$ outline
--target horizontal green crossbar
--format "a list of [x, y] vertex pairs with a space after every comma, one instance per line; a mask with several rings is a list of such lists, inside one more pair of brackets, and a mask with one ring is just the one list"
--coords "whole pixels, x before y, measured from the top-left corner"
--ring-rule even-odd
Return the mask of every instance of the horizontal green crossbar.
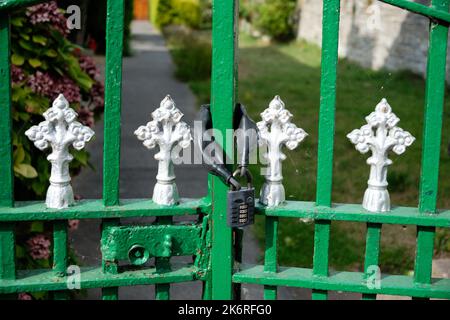
[[412, 225], [442, 227], [450, 227], [450, 210], [444, 210], [434, 214], [428, 214], [420, 213], [418, 208], [410, 207], [393, 207], [390, 212], [380, 213], [375, 213], [365, 210], [361, 205], [351, 204], [333, 204], [331, 208], [327, 207], [317, 207], [314, 202], [292, 201], [287, 201], [285, 204], [272, 209], [259, 205], [257, 207], [257, 212], [269, 216], [300, 218], [319, 220], [347, 221], [389, 224]]
[[450, 23], [450, 15], [448, 12], [444, 11], [431, 7], [409, 0], [378, 0], [380, 1], [410, 11], [421, 15]]
[[432, 284], [415, 284], [413, 277], [398, 275], [390, 275], [382, 276], [380, 288], [369, 289], [364, 280], [364, 273], [356, 272], [330, 272], [329, 277], [322, 277], [314, 276], [312, 269], [288, 267], [280, 267], [278, 273], [272, 273], [264, 272], [264, 266], [260, 265], [256, 266], [241, 265], [241, 271], [233, 274], [233, 281], [237, 283], [244, 283], [275, 286], [280, 286], [299, 287], [312, 289], [338, 291], [378, 294], [383, 294], [403, 296], [426, 297], [433, 298], [450, 299], [450, 279], [433, 279]]
[[[147, 285], [169, 283], [175, 283], [193, 281], [197, 279], [196, 274], [196, 268], [191, 265], [183, 265], [171, 264], [171, 271], [157, 273], [155, 268], [150, 268], [143, 270], [121, 272], [116, 274], [104, 273], [101, 267], [87, 267], [81, 268], [80, 278], [80, 285], [81, 289], [142, 285]], [[63, 290], [68, 289], [67, 284], [67, 277], [58, 277], [54, 271], [48, 270], [31, 270], [18, 272], [17, 280], [0, 280], [0, 294], [28, 292]], [[74, 284], [73, 278], [68, 283]]]
[[133, 199], [121, 200], [121, 206], [104, 207], [102, 200], [87, 200], [77, 201], [75, 205], [63, 210], [47, 209], [44, 202], [16, 202], [15, 207], [0, 207], [0, 221], [23, 221], [46, 220], [79, 219], [119, 218], [131, 217], [171, 216], [190, 215], [194, 215], [200, 212], [207, 212], [209, 208], [209, 204], [203, 199], [181, 199], [180, 205], [172, 206], [163, 206], [155, 204], [152, 200]]

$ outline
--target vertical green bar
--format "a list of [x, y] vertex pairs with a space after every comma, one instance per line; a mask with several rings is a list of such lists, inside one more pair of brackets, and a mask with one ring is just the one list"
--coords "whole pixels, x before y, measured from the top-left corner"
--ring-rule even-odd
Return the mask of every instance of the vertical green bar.
[[[61, 221], [55, 221], [53, 224], [53, 241], [54, 245], [53, 252], [53, 269], [58, 276], [62, 277], [66, 276], [67, 265], [68, 261], [68, 240], [67, 223], [66, 219]], [[53, 294], [54, 299], [59, 300], [63, 300], [68, 298], [68, 291], [55, 291]]]
[[[420, 183], [420, 199], [419, 206], [421, 212], [432, 213], [436, 213], [436, 205], [438, 189], [439, 166], [442, 129], [442, 122], [446, 75], [446, 66], [448, 25], [439, 24], [437, 21], [431, 21], [430, 26], [430, 32], [428, 56], [425, 101], [425, 117], [423, 135], [422, 160]], [[432, 6], [443, 11], [448, 11], [449, 4], [449, 0], [432, 0]]]
[[[372, 266], [380, 267], [379, 266], [380, 242], [381, 236], [381, 232], [382, 224], [368, 223], [367, 226], [366, 247], [365, 254], [365, 261], [364, 266], [365, 276], [372, 276], [371, 272], [372, 272]], [[363, 300], [376, 300], [376, 294], [363, 294]]]
[[336, 86], [338, 55], [339, 31], [340, 0], [328, 0], [323, 2], [323, 20], [321, 74], [319, 129], [318, 156], [317, 186], [316, 201], [318, 206], [331, 206], [333, 162], [334, 137], [335, 123]]
[[122, 68], [123, 35], [124, 29], [124, 0], [107, 0], [106, 52], [105, 93], [104, 132], [104, 150], [103, 159], [104, 163], [103, 176], [103, 199], [105, 206], [113, 206], [119, 204], [119, 185], [120, 163], [121, 122], [121, 106]]
[[[158, 284], [156, 285], [155, 286], [155, 292], [156, 300], [169, 300], [170, 298], [170, 284]], [[166, 272], [170, 270], [170, 258], [155, 258], [155, 261], [156, 269], [158, 273], [162, 273]], [[158, 217], [156, 223], [159, 225], [168, 224], [172, 224], [172, 217]]]
[[[241, 264], [242, 262], [242, 258], [243, 242], [244, 230], [239, 228], [234, 228], [233, 231], [232, 235], [233, 239], [233, 252], [234, 260], [235, 264]], [[239, 283], [234, 283], [233, 286], [233, 299], [236, 300], [241, 300], [242, 294], [242, 285]]]
[[[336, 94], [336, 86], [338, 55], [339, 33], [340, 0], [328, 0], [323, 2], [322, 43], [322, 48], [320, 102], [319, 127], [318, 161], [317, 180], [316, 205], [321, 206], [331, 206], [332, 181], [335, 116]], [[313, 271], [315, 276], [328, 276], [328, 258], [330, 231], [330, 221], [316, 221], [315, 227], [314, 254]], [[313, 290], [312, 299], [327, 299], [327, 292], [320, 290]]]
[[[235, 103], [236, 44], [237, 36], [237, 0], [213, 0], [213, 22], [212, 39], [213, 43], [212, 62], [211, 105], [213, 124], [216, 130], [216, 140], [221, 146], [229, 146], [225, 142], [226, 130], [232, 128], [232, 115]], [[212, 241], [212, 299], [232, 299], [232, 269], [233, 265], [232, 242], [232, 230], [227, 225], [226, 219], [227, 197], [228, 188], [218, 177], [212, 177], [212, 196], [213, 216], [212, 225], [213, 230]], [[222, 134], [221, 138], [217, 136], [217, 132]], [[230, 155], [232, 150], [225, 150]]]
[[[435, 213], [437, 200], [440, 153], [442, 129], [443, 106], [444, 102], [446, 74], [446, 62], [448, 38], [448, 24], [440, 24], [436, 21], [430, 21], [430, 32], [428, 56], [427, 71], [425, 105], [425, 116], [423, 136], [422, 165], [421, 169], [419, 211], [425, 213]], [[431, 284], [432, 264], [433, 252], [435, 233], [435, 228], [427, 227], [418, 227], [416, 256], [415, 267], [415, 282], [421, 284]], [[432, 0], [431, 5], [437, 9], [448, 12], [449, 8], [449, 0]]]
[[[122, 64], [124, 21], [124, 0], [107, 0], [106, 42], [105, 94], [104, 133], [104, 150], [103, 159], [104, 163], [103, 176], [103, 200], [105, 206], [112, 206], [119, 205], [119, 196], [120, 154], [121, 132], [121, 114]], [[118, 287], [103, 288], [102, 295], [104, 300], [114, 300], [118, 299]], [[117, 273], [118, 269], [117, 263], [108, 261], [108, 262], [103, 261], [103, 268], [104, 272]], [[121, 223], [119, 219], [111, 219], [102, 223], [102, 229], [111, 226]]]
[[15, 279], [15, 244], [14, 223], [0, 223], [0, 279]]
[[[11, 95], [10, 70], [10, 18], [8, 13], [4, 12], [0, 12], [0, 106], [2, 114], [0, 120], [0, 206], [14, 206], [13, 184], [14, 178], [12, 168], [12, 121], [11, 112], [12, 108]], [[15, 279], [15, 235], [14, 231], [15, 227], [15, 223], [0, 223], [0, 279]], [[15, 295], [9, 295], [5, 298], [15, 298]]]
[[[102, 289], [102, 300], [118, 300], [118, 287], [107, 287]], [[110, 273], [114, 274], [118, 273], [118, 261], [107, 261], [102, 258], [102, 268], [104, 273]], [[102, 227], [102, 242], [105, 236], [104, 232], [110, 227], [119, 225], [119, 219], [103, 219], [101, 229]]]
[[55, 221], [53, 224], [53, 236], [54, 246], [53, 267], [54, 271], [60, 276], [65, 276], [67, 267], [68, 242], [67, 241], [67, 220], [62, 220], [60, 221]]
[[12, 168], [12, 118], [11, 113], [12, 107], [11, 94], [10, 71], [10, 19], [9, 14], [5, 12], [0, 12], [0, 42], [1, 46], [0, 51], [0, 106], [2, 115], [0, 118], [0, 200], [0, 206], [13, 206], [14, 202], [13, 191], [14, 190], [13, 185], [14, 178]]
[[[330, 230], [331, 222], [328, 220], [317, 220], [315, 223], [314, 244], [313, 267], [313, 275], [320, 277], [327, 277], [329, 272], [329, 250]], [[321, 290], [312, 290], [312, 299], [317, 300], [327, 300], [327, 291]]]
[[[278, 217], [266, 217], [265, 227], [266, 233], [265, 247], [265, 251], [264, 272], [275, 273], [277, 272], [277, 254], [278, 232], [278, 224], [279, 220]], [[277, 300], [277, 286], [264, 286], [264, 299], [269, 300]]]

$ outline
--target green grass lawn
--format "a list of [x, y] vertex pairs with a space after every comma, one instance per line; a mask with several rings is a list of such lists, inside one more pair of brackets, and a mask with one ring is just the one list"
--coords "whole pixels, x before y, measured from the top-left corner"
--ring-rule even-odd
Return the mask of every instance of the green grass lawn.
[[[418, 139], [402, 156], [390, 155], [394, 163], [389, 169], [388, 179], [392, 205], [417, 206], [419, 182], [422, 138], [424, 95], [425, 82], [421, 77], [407, 72], [372, 71], [361, 67], [344, 59], [339, 61], [338, 72], [333, 187], [332, 202], [361, 203], [367, 183], [369, 168], [366, 162], [368, 155], [360, 155], [346, 137], [349, 132], [365, 123], [365, 117], [372, 112], [379, 101], [385, 97], [401, 120], [399, 126], [413, 134]], [[287, 158], [283, 164], [287, 200], [315, 201], [316, 186], [319, 100], [320, 96], [320, 48], [304, 42], [296, 42], [288, 44], [267, 44], [243, 35], [240, 39], [239, 62], [239, 101], [245, 104], [250, 114], [257, 121], [261, 120], [259, 114], [264, 110], [275, 95], [280, 95], [294, 116], [293, 122], [304, 129], [309, 135], [295, 151], [286, 151]], [[333, 222], [330, 246], [330, 263], [333, 268], [341, 270], [362, 270], [364, 258], [365, 234], [365, 225], [356, 223], [345, 223]], [[314, 224], [295, 219], [281, 219], [279, 233], [279, 265], [312, 267]], [[415, 228], [409, 227], [384, 225], [383, 230], [380, 263], [383, 272], [405, 273], [413, 269], [415, 249]], [[449, 116], [450, 108], [447, 100], [444, 119], [438, 207], [450, 208], [450, 159], [447, 148], [450, 136]], [[188, 83], [197, 96], [200, 104], [209, 102], [209, 79], [197, 80], [187, 77]], [[450, 246], [449, 233], [438, 229], [439, 244], [436, 254], [445, 255]], [[259, 217], [255, 226], [256, 234], [262, 245], [264, 244], [264, 219]], [[255, 165], [253, 169], [257, 191], [264, 180], [259, 174], [259, 169]], [[186, 69], [182, 62], [174, 57], [179, 69]]]

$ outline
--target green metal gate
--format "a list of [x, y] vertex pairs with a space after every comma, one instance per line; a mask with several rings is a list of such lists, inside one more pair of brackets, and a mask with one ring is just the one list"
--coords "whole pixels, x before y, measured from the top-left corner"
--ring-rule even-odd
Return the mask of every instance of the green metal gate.
[[[328, 290], [362, 293], [364, 299], [375, 299], [377, 294], [386, 294], [428, 298], [450, 298], [450, 279], [432, 279], [431, 272], [435, 227], [450, 227], [450, 211], [436, 208], [445, 80], [448, 28], [450, 21], [449, 0], [432, 0], [431, 7], [406, 0], [379, 0], [430, 18], [430, 38], [427, 79], [419, 208], [397, 207], [386, 213], [370, 213], [357, 204], [333, 204], [331, 199], [336, 89], [336, 67], [338, 59], [340, 0], [324, 0], [323, 21], [322, 69], [316, 202], [290, 201], [279, 207], [270, 210], [259, 205], [258, 212], [266, 221], [265, 265], [249, 266], [235, 264], [235, 249], [241, 240], [240, 234], [230, 229], [226, 223], [226, 195], [229, 189], [218, 177], [209, 176], [209, 195], [199, 200], [183, 199], [178, 206], [162, 207], [149, 200], [119, 200], [120, 135], [122, 52], [122, 44], [124, 5], [123, 0], [107, 0], [107, 38], [103, 190], [103, 200], [80, 201], [70, 208], [57, 211], [48, 209], [40, 202], [14, 202], [13, 189], [11, 126], [11, 115], [10, 73], [10, 43], [9, 10], [45, 1], [27, 0], [0, 0], [0, 104], [2, 111], [0, 124], [0, 294], [15, 294], [21, 292], [52, 291], [56, 299], [67, 299], [67, 219], [102, 219], [102, 266], [81, 268], [80, 280], [81, 288], [102, 288], [103, 299], [117, 299], [119, 286], [156, 285], [156, 299], [168, 299], [170, 283], [203, 280], [203, 298], [208, 299], [231, 299], [241, 283], [264, 284], [264, 297], [271, 300], [277, 298], [277, 286], [289, 286], [313, 289], [313, 299], [326, 299]], [[236, 0], [213, 0], [213, 64], [211, 105], [214, 127], [223, 132], [232, 128], [232, 111], [235, 104], [236, 83], [237, 13], [238, 5]], [[368, 267], [378, 264], [382, 224], [413, 225], [417, 227], [417, 246], [414, 276], [383, 275], [379, 287], [373, 288], [367, 285]], [[53, 221], [54, 231], [53, 268], [46, 270], [15, 270], [15, 224], [34, 220]], [[367, 224], [365, 272], [329, 272], [328, 265], [331, 221], [348, 221]], [[313, 219], [315, 224], [313, 269], [277, 267], [277, 230], [279, 217]], [[119, 268], [119, 261], [138, 259], [143, 252], [132, 246], [143, 239], [152, 239], [143, 250], [156, 257], [155, 268]], [[156, 224], [140, 227], [120, 226], [120, 217], [158, 217]], [[172, 225], [172, 216], [198, 215], [198, 222], [188, 225]], [[170, 263], [170, 256], [195, 255], [194, 263], [179, 265]]]

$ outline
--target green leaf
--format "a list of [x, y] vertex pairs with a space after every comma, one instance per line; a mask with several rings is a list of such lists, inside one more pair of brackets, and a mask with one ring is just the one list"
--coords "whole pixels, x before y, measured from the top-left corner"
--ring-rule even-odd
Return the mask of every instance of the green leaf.
[[24, 247], [20, 245], [16, 245], [15, 252], [16, 250], [16, 257], [19, 258], [24, 258], [26, 253], [26, 251]]
[[26, 20], [22, 17], [15, 17], [11, 19], [11, 25], [18, 27], [19, 27], [23, 26], [23, 22]]
[[78, 151], [73, 153], [75, 160], [76, 160], [82, 164], [84, 166], [86, 166], [88, 163], [88, 159], [89, 157], [87, 152], [85, 151]]
[[22, 164], [14, 165], [14, 172], [26, 178], [33, 179], [31, 178], [35, 178], [38, 176], [37, 172], [34, 167], [28, 164], [20, 163]]
[[36, 68], [42, 65], [42, 63], [39, 59], [33, 58], [29, 59], [28, 58], [28, 63], [34, 68]]
[[34, 42], [40, 44], [44, 46], [47, 44], [47, 38], [41, 35], [33, 35], [32, 39], [33, 41]]
[[47, 294], [49, 294], [45, 291], [40, 291], [42, 292], [33, 292], [32, 295], [34, 298], [34, 299], [39, 300], [45, 300], [47, 298]]
[[24, 61], [25, 61], [24, 57], [18, 54], [14, 53], [13, 55], [12, 53], [11, 59], [12, 63], [17, 66], [19, 66], [23, 65]]
[[35, 221], [31, 223], [30, 232], [42, 233], [44, 230], [44, 225], [42, 221]]
[[15, 150], [13, 155], [14, 159], [14, 165], [18, 165], [22, 163], [24, 161], [25, 157], [25, 152], [22, 145], [18, 145], [16, 150]]
[[58, 54], [57, 53], [54, 49], [49, 49], [44, 52], [46, 56], [50, 57], [54, 58], [52, 57], [57, 57]]
[[19, 45], [23, 48], [29, 51], [34, 51], [34, 49], [32, 45], [28, 42], [22, 39], [19, 40]]
[[13, 86], [12, 89], [12, 98], [13, 102], [19, 102], [22, 100], [30, 98], [27, 96], [32, 92], [31, 88], [22, 86]]
[[38, 196], [43, 195], [45, 194], [47, 187], [48, 186], [44, 183], [39, 181], [33, 181], [32, 185], [31, 186], [33, 190]]
[[29, 113], [25, 112], [18, 112], [18, 115], [21, 120], [25, 121], [29, 121], [29, 120], [31, 116]]
[[23, 39], [28, 41], [29, 39], [30, 41], [30, 36], [28, 34], [24, 33], [20, 33], [20, 35]]

